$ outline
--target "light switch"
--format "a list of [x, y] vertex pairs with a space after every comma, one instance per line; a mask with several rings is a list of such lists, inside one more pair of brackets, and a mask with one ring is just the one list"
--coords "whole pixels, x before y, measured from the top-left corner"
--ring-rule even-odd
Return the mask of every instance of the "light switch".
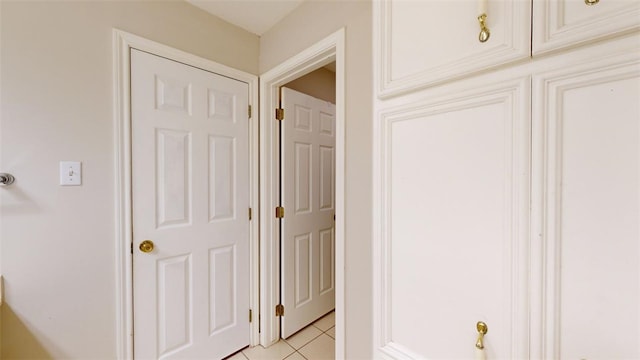
[[67, 186], [74, 186], [81, 185], [81, 162], [73, 161], [60, 161], [60, 185]]

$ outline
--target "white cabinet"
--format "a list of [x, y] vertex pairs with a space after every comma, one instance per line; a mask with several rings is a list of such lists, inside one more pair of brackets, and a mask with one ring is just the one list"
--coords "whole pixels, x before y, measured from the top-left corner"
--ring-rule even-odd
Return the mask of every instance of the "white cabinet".
[[534, 323], [540, 324], [541, 336], [537, 348], [540, 359], [640, 359], [640, 208], [640, 48], [634, 47], [635, 54], [611, 56], [597, 62], [562, 67], [562, 57], [555, 60], [557, 70], [534, 75], [534, 114], [533, 226], [532, 231], [535, 239], [534, 276], [539, 282], [532, 292], [542, 300], [532, 313]]
[[469, 0], [459, 1], [404, 1], [381, 0], [374, 3], [378, 26], [374, 28], [377, 48], [376, 59], [379, 63], [377, 77], [377, 92], [382, 97], [389, 97], [473, 74], [530, 56], [530, 29], [531, 7], [529, 2], [517, 0], [494, 1], [488, 2], [486, 23], [491, 35], [488, 41], [483, 43], [479, 42], [478, 1]]
[[[383, 99], [408, 93], [447, 82], [457, 80], [556, 50], [575, 47], [640, 30], [640, 1], [634, 0], [492, 0], [434, 1], [380, 0], [374, 2], [374, 32], [376, 71], [376, 94]], [[479, 42], [478, 3], [486, 2], [487, 24], [491, 34], [487, 42]]]
[[[488, 69], [474, 68], [470, 60], [475, 47], [459, 47], [451, 33], [448, 45], [433, 44], [431, 38], [402, 36], [435, 25], [419, 22], [418, 9], [453, 17], [467, 2], [425, 2], [418, 5], [391, 1], [379, 2], [373, 21], [377, 34], [374, 145], [374, 354], [383, 359], [505, 359], [640, 359], [640, 137], [640, 20], [637, 2], [605, 1], [591, 7], [620, 21], [589, 31], [588, 39], [570, 29], [569, 24], [589, 24], [597, 27], [598, 17], [584, 15], [584, 0], [557, 2], [534, 1], [534, 56], [514, 61], [495, 51], [485, 59]], [[557, 21], [560, 13], [566, 26], [548, 43], [537, 42], [539, 24]], [[482, 355], [476, 348], [476, 321], [486, 322], [489, 327]], [[509, 5], [513, 9], [527, 2], [490, 2], [489, 7]]]
[[387, 165], [381, 169], [379, 217], [380, 234], [379, 263], [381, 272], [379, 320], [380, 340], [378, 345], [383, 356], [400, 359], [470, 359], [474, 357], [477, 336], [476, 325], [480, 320], [489, 326], [485, 350], [489, 359], [520, 359], [528, 354], [528, 259], [529, 237], [527, 226], [529, 217], [530, 107], [530, 81], [528, 76], [512, 78], [507, 74], [489, 84], [476, 81], [472, 90], [453, 89], [444, 95], [385, 109], [379, 115], [380, 162]]
[[547, 52], [567, 47], [574, 47], [605, 38], [639, 30], [640, 28], [640, 1], [634, 0], [535, 0], [533, 18], [533, 56]]

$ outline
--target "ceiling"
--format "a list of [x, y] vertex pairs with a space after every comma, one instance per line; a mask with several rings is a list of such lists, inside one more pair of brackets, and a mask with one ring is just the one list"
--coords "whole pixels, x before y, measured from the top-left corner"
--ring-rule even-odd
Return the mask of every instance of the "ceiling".
[[221, 18], [250, 32], [259, 35], [263, 34], [303, 2], [305, 0], [185, 0], [193, 5]]

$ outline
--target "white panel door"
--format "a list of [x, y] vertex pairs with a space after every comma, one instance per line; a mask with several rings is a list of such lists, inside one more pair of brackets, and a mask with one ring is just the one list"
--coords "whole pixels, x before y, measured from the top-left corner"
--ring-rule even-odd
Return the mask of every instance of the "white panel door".
[[[248, 345], [250, 340], [249, 317], [249, 226], [247, 212], [249, 206], [248, 107], [248, 84], [136, 50], [131, 51], [133, 220], [134, 330], [135, 359], [219, 359]], [[139, 248], [143, 240], [151, 240], [156, 247], [146, 254]]]
[[476, 352], [477, 324], [480, 320], [488, 325], [484, 351], [487, 359], [521, 359], [526, 357], [528, 337], [528, 236], [530, 129], [530, 80], [524, 78], [504, 81], [500, 85], [471, 87], [474, 91], [462, 91], [443, 97], [382, 110], [379, 115], [381, 151], [377, 209], [379, 232], [376, 254], [378, 284], [375, 345], [383, 356], [395, 359], [473, 359]]
[[535, 234], [540, 234], [540, 255], [536, 263], [539, 268], [541, 303], [534, 320], [542, 325], [541, 357], [547, 359], [640, 359], [640, 58], [636, 52], [635, 58], [612, 59], [592, 65], [567, 67], [558, 61], [561, 71], [536, 76], [535, 90], [538, 100], [533, 109], [537, 127], [534, 138], [534, 185]]
[[287, 88], [282, 88], [282, 102], [285, 113], [281, 135], [282, 157], [282, 203], [285, 210], [285, 216], [282, 220], [281, 285], [281, 302], [286, 309], [281, 324], [281, 333], [283, 338], [288, 337], [331, 310], [335, 308], [335, 279], [334, 268], [335, 242], [334, 238], [335, 182], [335, 105], [309, 96]]

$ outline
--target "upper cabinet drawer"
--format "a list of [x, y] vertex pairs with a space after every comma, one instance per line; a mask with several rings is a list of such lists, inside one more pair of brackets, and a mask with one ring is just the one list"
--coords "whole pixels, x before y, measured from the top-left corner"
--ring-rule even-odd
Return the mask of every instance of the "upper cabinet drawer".
[[640, 0], [534, 0], [534, 8], [533, 55], [539, 54], [571, 46], [580, 45], [607, 37], [618, 35], [640, 29]]
[[478, 19], [481, 0], [443, 1], [379, 0], [374, 2], [374, 38], [376, 50], [376, 86], [378, 97], [385, 98], [434, 85], [450, 80], [460, 78], [530, 56], [531, 2], [518, 0], [485, 0], [487, 12], [486, 25], [491, 33], [487, 42], [479, 42], [480, 25]]

